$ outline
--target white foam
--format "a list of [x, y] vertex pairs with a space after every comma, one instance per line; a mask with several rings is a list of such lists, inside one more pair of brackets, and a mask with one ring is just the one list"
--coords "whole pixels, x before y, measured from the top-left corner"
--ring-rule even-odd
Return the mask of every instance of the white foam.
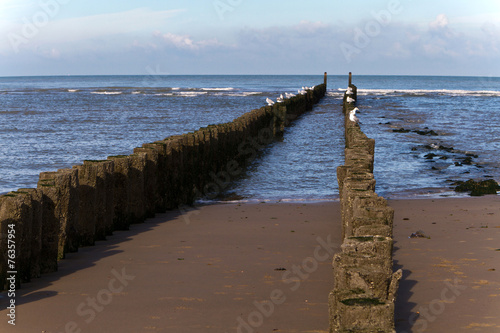
[[230, 91], [235, 89], [231, 87], [226, 87], [228, 88], [201, 88], [201, 90], [206, 91]]
[[226, 96], [241, 97], [245, 97], [255, 95], [259, 95], [263, 93], [259, 92], [244, 92], [226, 93], [220, 92], [222, 93], [215, 93], [216, 96]]
[[71, 92], [77, 92], [80, 90], [76, 89], [69, 89], [66, 91]]
[[181, 92], [177, 95], [179, 95], [187, 97], [193, 97], [201, 95], [204, 95], [208, 93], [206, 92], [200, 92], [192, 91], [189, 91], [185, 92]]
[[398, 95], [405, 94], [418, 96], [433, 95], [465, 96], [484, 96], [489, 97], [500, 96], [500, 91], [482, 90], [477, 91], [471, 90], [461, 90], [439, 89], [435, 90], [421, 89], [358, 89], [358, 95]]
[[119, 91], [101, 91], [103, 92], [98, 91], [96, 92], [91, 92], [92, 94], [107, 95], [119, 95], [123, 93]]

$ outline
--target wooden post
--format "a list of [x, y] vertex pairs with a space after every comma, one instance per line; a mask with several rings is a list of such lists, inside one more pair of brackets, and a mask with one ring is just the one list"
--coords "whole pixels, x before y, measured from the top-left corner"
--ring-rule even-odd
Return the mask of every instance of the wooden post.
[[353, 73], [349, 72], [349, 79], [348, 86], [351, 86], [352, 84], [352, 74]]
[[326, 87], [327, 85], [327, 72], [325, 72], [324, 75], [324, 83]]

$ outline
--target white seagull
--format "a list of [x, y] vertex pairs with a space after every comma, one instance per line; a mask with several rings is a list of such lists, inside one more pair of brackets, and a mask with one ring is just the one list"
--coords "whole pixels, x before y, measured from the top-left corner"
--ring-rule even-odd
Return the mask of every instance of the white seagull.
[[267, 102], [269, 106], [271, 106], [275, 104], [274, 101], [273, 102], [270, 98], [266, 98], [266, 102]]
[[295, 97], [297, 95], [290, 93], [285, 93], [285, 97], [288, 99], [289, 98]]
[[354, 109], [350, 111], [349, 116], [349, 120], [355, 123], [355, 124], [359, 124], [359, 120], [355, 114], [356, 112], [355, 110], [357, 109]]
[[355, 101], [356, 100], [350, 97], [347, 97], [346, 101], [348, 102], [346, 103], [354, 103]]
[[298, 93], [302, 95], [308, 94], [306, 93], [308, 92], [304, 89], [300, 90], [298, 90]]
[[346, 92], [347, 95], [351, 95], [354, 94], [354, 93], [351, 87], [348, 87], [347, 91]]
[[281, 103], [285, 100], [284, 99], [282, 94], [281, 96], [277, 98], [277, 103]]

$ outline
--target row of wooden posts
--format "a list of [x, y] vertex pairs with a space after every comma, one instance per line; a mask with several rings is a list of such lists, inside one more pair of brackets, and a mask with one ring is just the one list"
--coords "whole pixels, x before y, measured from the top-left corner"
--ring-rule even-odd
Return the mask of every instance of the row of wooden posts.
[[387, 205], [387, 201], [375, 193], [375, 181], [373, 173], [374, 163], [375, 140], [368, 138], [361, 129], [358, 123], [350, 120], [349, 114], [355, 107], [357, 96], [357, 87], [352, 84], [351, 74], [349, 78], [350, 95], [351, 99], [347, 100], [348, 94], [344, 95], [343, 111], [345, 116], [345, 164], [337, 168], [342, 220], [342, 239], [341, 252], [335, 254], [333, 260], [334, 286], [329, 298], [330, 318], [330, 332], [394, 332], [394, 303], [402, 271], [393, 272], [392, 254], [393, 244], [393, 224], [394, 210]]
[[256, 155], [256, 151], [282, 136], [286, 125], [303, 113], [311, 109], [326, 93], [326, 84], [321, 84], [303, 94], [287, 99], [282, 103], [278, 103], [248, 112], [231, 122], [208, 126], [191, 133], [173, 136], [135, 148], [132, 155], [111, 156], [104, 160], [86, 161], [71, 168], [40, 174], [37, 188], [22, 189], [0, 196], [0, 291], [9, 288], [7, 278], [15, 274], [16, 286], [47, 273], [56, 271], [60, 260], [69, 252], [77, 252], [79, 247], [94, 245], [97, 240], [104, 240], [116, 230], [127, 230], [131, 224], [143, 222], [146, 218], [193, 203], [197, 197], [212, 197], [225, 190], [219, 179], [234, 180]]

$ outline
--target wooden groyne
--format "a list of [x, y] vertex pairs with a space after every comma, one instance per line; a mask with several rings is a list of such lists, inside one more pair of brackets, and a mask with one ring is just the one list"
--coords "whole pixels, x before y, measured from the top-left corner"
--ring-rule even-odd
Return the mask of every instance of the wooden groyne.
[[345, 164], [337, 169], [342, 219], [342, 239], [341, 252], [333, 257], [334, 279], [334, 287], [329, 296], [330, 324], [330, 332], [394, 332], [394, 303], [402, 271], [393, 272], [392, 255], [393, 241], [392, 237], [394, 210], [387, 205], [387, 201], [375, 193], [375, 180], [373, 175], [375, 140], [368, 138], [362, 131], [358, 123], [350, 119], [350, 113], [354, 109], [357, 96], [357, 88], [352, 83], [350, 74], [349, 79], [349, 90], [344, 96], [343, 108], [345, 123]]
[[103, 240], [115, 230], [127, 230], [131, 224], [143, 222], [147, 218], [166, 211], [193, 204], [196, 198], [203, 197], [213, 198], [224, 190], [228, 183], [242, 174], [245, 166], [256, 157], [259, 150], [283, 135], [285, 126], [312, 107], [326, 94], [326, 75], [324, 83], [280, 103], [247, 112], [231, 122], [204, 127], [194, 132], [170, 137], [135, 148], [132, 155], [110, 156], [105, 160], [87, 161], [68, 169], [41, 173], [36, 189], [22, 189], [0, 196], [0, 291], [15, 287], [45, 273], [57, 271], [59, 260], [65, 257], [66, 253], [78, 251], [79, 247], [94, 245], [96, 241]]

